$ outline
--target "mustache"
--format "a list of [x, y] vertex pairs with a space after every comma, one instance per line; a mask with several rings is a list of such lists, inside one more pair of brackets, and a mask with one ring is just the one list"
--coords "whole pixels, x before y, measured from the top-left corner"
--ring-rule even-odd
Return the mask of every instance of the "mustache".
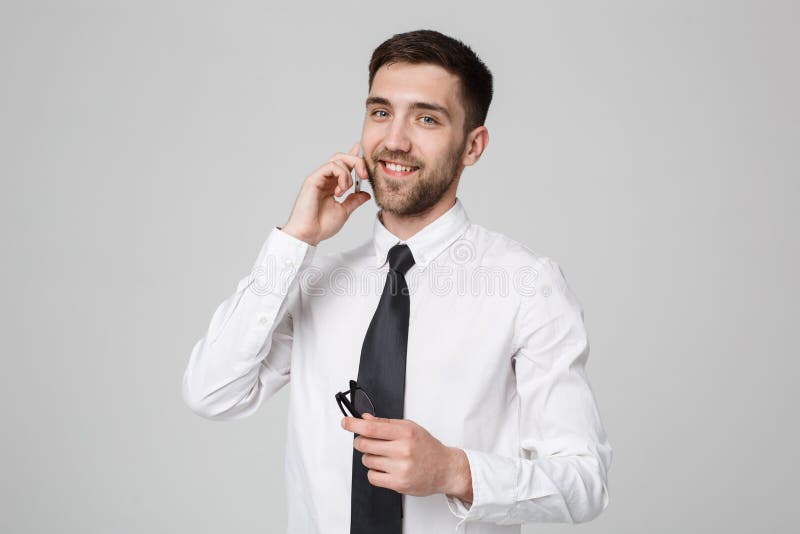
[[404, 166], [421, 167], [418, 162], [411, 160], [407, 159], [407, 156], [403, 154], [398, 154], [385, 152], [373, 157], [376, 164], [381, 160], [386, 161], [390, 161], [395, 162]]

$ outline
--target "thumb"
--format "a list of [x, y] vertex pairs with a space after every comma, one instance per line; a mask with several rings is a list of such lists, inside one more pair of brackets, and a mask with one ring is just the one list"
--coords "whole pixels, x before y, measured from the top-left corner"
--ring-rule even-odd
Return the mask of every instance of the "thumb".
[[359, 147], [360, 143], [358, 142], [356, 142], [349, 152], [349, 154], [357, 156], [359, 152]]
[[353, 211], [364, 203], [371, 198], [370, 194], [364, 191], [359, 192], [351, 194], [341, 203], [346, 210], [348, 217]]
[[362, 414], [362, 418], [366, 420], [373, 420], [382, 422], [387, 423], [388, 423], [394, 420], [389, 418], [377, 417], [367, 412], [367, 413]]

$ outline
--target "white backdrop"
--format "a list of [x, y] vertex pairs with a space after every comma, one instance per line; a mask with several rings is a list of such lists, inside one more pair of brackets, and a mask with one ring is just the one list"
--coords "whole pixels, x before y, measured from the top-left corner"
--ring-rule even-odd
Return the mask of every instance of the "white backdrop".
[[[558, 261], [583, 305], [592, 349], [587, 369], [615, 455], [609, 475], [610, 507], [581, 529], [599, 533], [790, 532], [798, 477], [796, 400], [797, 356], [798, 182], [800, 9], [791, 1], [734, 1], [484, 2], [323, 3], [211, 2], [3, 2], [0, 6], [0, 134], [3, 365], [0, 404], [3, 428], [0, 532], [139, 533], [285, 532], [283, 468], [287, 391], [283, 390], [250, 419], [225, 424], [202, 420], [181, 404], [180, 382], [192, 345], [204, 332], [213, 311], [247, 273], [271, 226], [285, 224], [302, 180], [335, 152], [348, 150], [360, 136], [370, 53], [393, 33], [423, 28], [438, 30], [468, 43], [493, 70], [496, 91], [487, 122], [491, 140], [482, 160], [463, 175], [459, 195], [473, 221], [509, 236]], [[321, 251], [354, 245], [368, 235], [376, 207], [370, 200]], [[528, 525], [524, 533], [560, 532], [566, 525]]]

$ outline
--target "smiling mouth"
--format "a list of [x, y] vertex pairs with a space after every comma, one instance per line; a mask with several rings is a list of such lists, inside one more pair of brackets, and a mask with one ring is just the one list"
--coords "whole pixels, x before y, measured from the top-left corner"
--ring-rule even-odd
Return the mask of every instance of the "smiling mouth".
[[384, 172], [390, 176], [397, 177], [405, 177], [410, 175], [417, 171], [420, 167], [403, 165], [391, 162], [387, 162], [383, 160], [379, 160], [381, 168], [385, 171]]

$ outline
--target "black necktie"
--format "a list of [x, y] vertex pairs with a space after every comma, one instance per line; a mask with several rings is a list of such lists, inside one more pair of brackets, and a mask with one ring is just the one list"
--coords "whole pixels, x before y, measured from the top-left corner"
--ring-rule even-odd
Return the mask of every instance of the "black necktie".
[[[406, 363], [410, 302], [405, 274], [415, 262], [410, 250], [406, 244], [397, 244], [390, 249], [388, 255], [390, 267], [378, 307], [369, 325], [362, 348], [357, 383], [365, 389], [373, 403], [376, 417], [403, 419]], [[402, 534], [402, 498], [400, 493], [386, 488], [372, 486], [367, 477], [368, 468], [362, 464], [362, 453], [353, 448], [351, 512], [351, 534]]]

